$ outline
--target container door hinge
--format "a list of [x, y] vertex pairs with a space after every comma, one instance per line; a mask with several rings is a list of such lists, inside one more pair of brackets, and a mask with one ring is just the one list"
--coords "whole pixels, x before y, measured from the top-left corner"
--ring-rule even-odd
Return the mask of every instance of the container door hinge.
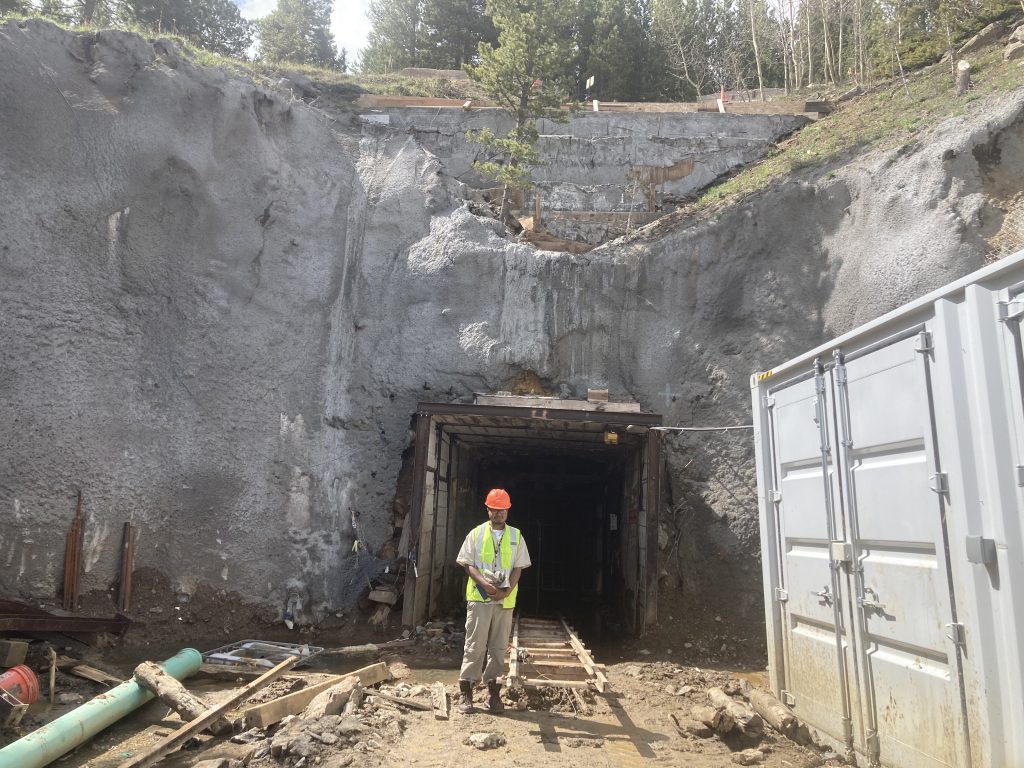
[[941, 472], [933, 474], [930, 478], [930, 489], [939, 494], [946, 494], [949, 490], [947, 473]]
[[1016, 483], [1018, 487], [1024, 487], [1024, 465], [1019, 464], [1015, 466], [1016, 476]]
[[777, 504], [781, 503], [782, 499], [782, 492], [778, 490], [773, 490], [775, 491], [771, 491], [770, 496], [772, 503]]
[[789, 707], [793, 707], [796, 703], [796, 699], [794, 695], [790, 692], [786, 690], [782, 690], [780, 698], [785, 705]]
[[961, 623], [949, 623], [949, 624], [944, 625], [950, 629], [950, 633], [945, 636], [956, 645], [962, 647], [966, 645], [966, 635], [964, 625]]
[[775, 596], [775, 600], [779, 602], [787, 602], [789, 598], [788, 591], [782, 588], [775, 588], [774, 592]]
[[915, 351], [919, 353], [930, 353], [935, 349], [932, 340], [932, 335], [930, 331], [924, 330], [918, 334], [918, 339]]
[[763, 399], [764, 406], [769, 409], [774, 408], [776, 402], [776, 398], [771, 395], [766, 395]]
[[999, 320], [1003, 322], [1017, 320], [1024, 316], [1024, 301], [1017, 299], [1009, 301], [1003, 302], [998, 302]]

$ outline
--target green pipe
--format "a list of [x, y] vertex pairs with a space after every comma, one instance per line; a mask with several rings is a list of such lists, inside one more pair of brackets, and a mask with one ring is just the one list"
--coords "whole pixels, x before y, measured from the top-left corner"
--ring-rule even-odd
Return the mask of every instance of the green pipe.
[[[94, 698], [41, 728], [0, 750], [0, 768], [42, 768], [154, 698], [154, 694], [131, 679]], [[166, 673], [179, 681], [197, 672], [202, 661], [201, 652], [187, 647], [161, 664]]]

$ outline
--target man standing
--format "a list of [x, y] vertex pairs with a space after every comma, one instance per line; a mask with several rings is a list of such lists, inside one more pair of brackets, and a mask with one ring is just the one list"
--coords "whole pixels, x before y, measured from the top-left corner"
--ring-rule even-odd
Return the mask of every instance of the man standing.
[[[509, 494], [504, 489], [492, 489], [487, 495], [485, 504], [489, 520], [473, 529], [467, 536], [457, 557], [457, 563], [465, 568], [469, 576], [466, 589], [467, 607], [466, 636], [463, 661], [459, 679], [460, 691], [459, 711], [464, 714], [473, 713], [472, 692], [474, 683], [482, 678], [488, 682], [488, 710], [496, 714], [504, 711], [497, 677], [505, 675], [504, 659], [508, 644], [520, 577], [523, 569], [531, 565], [527, 547], [519, 530], [505, 524], [511, 505]], [[481, 671], [486, 653], [486, 668]]]

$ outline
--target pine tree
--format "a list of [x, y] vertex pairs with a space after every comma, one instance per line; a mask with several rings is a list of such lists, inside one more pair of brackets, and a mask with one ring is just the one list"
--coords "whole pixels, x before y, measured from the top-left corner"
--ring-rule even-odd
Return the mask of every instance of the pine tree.
[[530, 182], [529, 166], [538, 164], [536, 119], [558, 108], [566, 96], [563, 64], [572, 54], [573, 41], [562, 33], [568, 23], [558, 0], [526, 0], [521, 4], [515, 0], [487, 0], [487, 12], [498, 31], [498, 47], [481, 43], [478, 50], [480, 64], [466, 68], [471, 78], [481, 86], [489, 96], [513, 118], [514, 126], [504, 138], [486, 129], [473, 136], [490, 155], [490, 159], [474, 164], [477, 171], [500, 182], [505, 188], [502, 205], [502, 217], [506, 219], [509, 209], [509, 189], [528, 187]]
[[126, 17], [126, 21], [158, 33], [169, 32], [183, 36], [202, 48], [221, 54], [239, 57], [245, 56], [252, 42], [255, 25], [241, 17], [238, 7], [230, 0], [123, 0], [122, 11]]
[[330, 28], [331, 0], [278, 0], [277, 8], [269, 15], [258, 21], [260, 57], [272, 61], [287, 61], [330, 68], [338, 68], [338, 55]]
[[476, 60], [479, 43], [495, 44], [497, 40], [497, 33], [490, 19], [485, 13], [485, 0], [423, 0], [422, 9], [423, 34], [420, 52], [416, 65], [445, 69], [461, 69], [464, 64], [471, 64]]
[[361, 54], [361, 69], [366, 72], [382, 73], [419, 65], [425, 34], [422, 22], [422, 0], [370, 0], [367, 16], [372, 22], [367, 44]]

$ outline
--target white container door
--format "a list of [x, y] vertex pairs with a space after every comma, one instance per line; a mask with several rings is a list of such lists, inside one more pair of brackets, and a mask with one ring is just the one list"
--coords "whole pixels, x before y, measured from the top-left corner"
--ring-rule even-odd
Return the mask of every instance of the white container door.
[[852, 736], [851, 709], [852, 653], [847, 625], [849, 614], [841, 608], [847, 602], [845, 577], [830, 565], [830, 543], [844, 536], [839, 502], [838, 470], [832, 458], [834, 421], [831, 398], [827, 389], [827, 375], [820, 375], [773, 391], [770, 411], [775, 497], [773, 505], [779, 534], [780, 571], [778, 575], [780, 607], [783, 627], [782, 642], [785, 688], [781, 695], [797, 715], [844, 743]]
[[930, 336], [917, 334], [857, 353], [837, 357], [832, 373], [838, 417], [838, 460], [847, 535], [844, 568], [852, 584], [847, 606], [851, 616], [866, 753], [884, 764], [904, 768], [969, 765], [960, 644], [949, 564], [946, 516], [951, 514], [940, 459], [935, 452], [935, 425], [930, 382]]

